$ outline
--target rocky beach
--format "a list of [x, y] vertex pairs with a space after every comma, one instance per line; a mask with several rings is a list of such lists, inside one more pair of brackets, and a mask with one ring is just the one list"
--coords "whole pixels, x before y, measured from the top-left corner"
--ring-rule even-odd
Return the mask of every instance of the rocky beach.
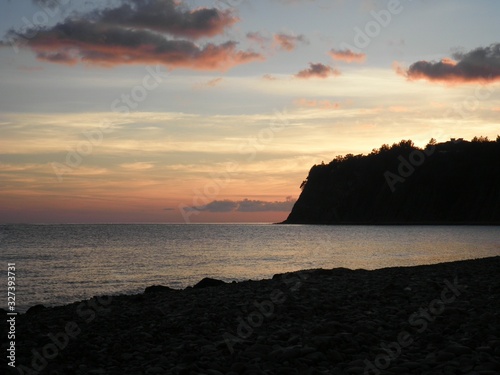
[[441, 374], [500, 375], [500, 257], [412, 267], [388, 268], [370, 271], [338, 268], [330, 270], [307, 270], [277, 275], [267, 280], [226, 283], [206, 278], [193, 287], [178, 291], [161, 285], [148, 287], [142, 295], [102, 296], [60, 307], [33, 306], [27, 313], [15, 316], [15, 335], [14, 346], [7, 338], [10, 323], [4, 324], [2, 345], [5, 367], [8, 374], [101, 375], [177, 374], [181, 375], [292, 374], [399, 374], [437, 375]]

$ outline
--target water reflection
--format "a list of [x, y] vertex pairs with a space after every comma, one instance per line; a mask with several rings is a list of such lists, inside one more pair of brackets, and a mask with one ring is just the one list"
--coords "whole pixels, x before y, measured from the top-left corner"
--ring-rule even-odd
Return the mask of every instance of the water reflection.
[[4, 233], [0, 258], [4, 263], [16, 261], [18, 270], [19, 303], [23, 308], [37, 303], [52, 304], [66, 303], [96, 295], [114, 293], [140, 293], [148, 285], [159, 284], [180, 288], [192, 285], [204, 277], [213, 277], [225, 280], [239, 280], [268, 278], [277, 273], [310, 268], [332, 268], [337, 267], [373, 269], [394, 266], [407, 266], [500, 255], [500, 230], [496, 227], [464, 226], [359, 226], [201, 225], [21, 225], [0, 226], [0, 233]]

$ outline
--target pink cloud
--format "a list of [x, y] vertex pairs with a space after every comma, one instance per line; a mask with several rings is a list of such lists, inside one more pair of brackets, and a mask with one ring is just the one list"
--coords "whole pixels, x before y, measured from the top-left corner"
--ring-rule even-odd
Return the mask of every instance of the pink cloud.
[[316, 78], [320, 78], [324, 79], [333, 76], [337, 76], [341, 74], [340, 71], [327, 65], [319, 63], [309, 63], [310, 67], [299, 72], [295, 76], [295, 77], [303, 79]]
[[335, 60], [351, 63], [353, 62], [360, 63], [364, 62], [366, 59], [366, 54], [362, 53], [356, 53], [348, 49], [341, 50], [337, 50], [333, 49], [329, 51], [330, 56]]
[[274, 35], [274, 40], [277, 46], [278, 45], [282, 50], [289, 51], [293, 51], [296, 47], [298, 43], [307, 43], [306, 37], [302, 35], [296, 36], [283, 33], [279, 33]]
[[333, 102], [329, 100], [323, 100], [309, 99], [301, 98], [294, 101], [294, 104], [299, 107], [314, 108], [316, 108], [326, 110], [330, 110], [339, 109], [341, 108], [341, 104], [337, 102]]

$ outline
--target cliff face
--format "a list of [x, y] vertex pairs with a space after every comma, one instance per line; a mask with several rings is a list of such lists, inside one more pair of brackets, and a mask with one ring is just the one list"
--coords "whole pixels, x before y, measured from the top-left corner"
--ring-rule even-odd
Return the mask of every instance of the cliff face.
[[330, 224], [452, 224], [469, 223], [500, 224], [500, 140], [490, 142], [485, 140], [469, 142], [460, 140], [433, 145], [429, 144], [425, 149], [416, 148], [411, 141], [403, 141], [390, 147], [386, 145], [368, 155], [349, 155], [338, 157], [328, 164], [316, 165], [312, 167], [306, 180], [303, 184], [303, 190], [285, 223]]

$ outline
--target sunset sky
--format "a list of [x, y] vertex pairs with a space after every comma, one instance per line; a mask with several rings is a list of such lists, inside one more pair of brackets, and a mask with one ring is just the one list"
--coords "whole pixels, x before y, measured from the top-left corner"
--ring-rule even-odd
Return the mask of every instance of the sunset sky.
[[500, 4], [498, 0], [209, 0], [102, 0], [0, 0], [0, 223], [209, 222], [273, 222], [285, 220], [312, 165], [331, 161], [336, 155], [366, 153], [383, 145], [410, 139], [422, 147], [433, 137], [440, 142], [452, 137], [469, 139], [482, 135], [495, 139], [500, 132]]

